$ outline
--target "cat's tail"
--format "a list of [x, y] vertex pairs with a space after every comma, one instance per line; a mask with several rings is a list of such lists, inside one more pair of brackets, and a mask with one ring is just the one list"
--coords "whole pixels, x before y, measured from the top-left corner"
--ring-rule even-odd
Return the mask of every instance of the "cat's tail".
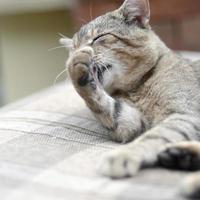
[[[179, 143], [171, 145], [166, 148], [160, 153], [158, 157], [159, 163], [161, 166], [173, 169], [176, 169], [190, 171], [199, 171], [200, 169], [200, 142], [181, 142], [183, 143]], [[190, 175], [184, 179], [183, 183], [181, 185], [180, 190], [181, 194], [189, 198], [194, 199], [200, 199], [200, 172], [195, 172]]]

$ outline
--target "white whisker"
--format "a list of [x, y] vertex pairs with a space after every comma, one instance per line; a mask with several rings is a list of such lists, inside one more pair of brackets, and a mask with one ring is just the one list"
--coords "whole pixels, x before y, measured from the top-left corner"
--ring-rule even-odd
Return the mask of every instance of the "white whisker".
[[60, 73], [58, 74], [54, 81], [54, 86], [57, 82], [57, 81], [60, 77], [60, 76], [66, 72], [67, 72], [67, 68], [65, 69]]
[[101, 73], [102, 71], [101, 67], [105, 68], [108, 73], [110, 74], [110, 72], [106, 65], [107, 64], [105, 64], [100, 60], [94, 62], [100, 65], [100, 67]]
[[86, 20], [79, 18], [77, 19], [84, 24], [81, 25], [84, 25], [88, 23]]
[[55, 47], [48, 49], [48, 51], [52, 51], [57, 49], [66, 48], [66, 46], [57, 46], [59, 47]]
[[63, 38], [67, 38], [67, 36], [63, 35], [65, 34], [59, 33], [57, 34]]
[[93, 16], [92, 5], [92, 1], [90, 4], [90, 18], [91, 22], [93, 20]]

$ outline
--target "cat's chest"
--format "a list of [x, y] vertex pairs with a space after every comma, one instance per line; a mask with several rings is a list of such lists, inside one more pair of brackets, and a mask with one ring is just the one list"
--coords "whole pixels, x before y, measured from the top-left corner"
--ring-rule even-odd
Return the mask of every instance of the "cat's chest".
[[132, 94], [130, 98], [136, 108], [141, 111], [146, 118], [149, 122], [152, 125], [157, 123], [161, 121], [165, 117], [165, 113], [166, 107], [163, 100], [162, 101], [163, 97], [161, 96], [160, 96], [158, 92], [153, 90], [152, 88], [143, 88], [142, 90]]
[[167, 101], [167, 96], [163, 93], [159, 92], [155, 87], [152, 87], [152, 84], [147, 84], [149, 85], [145, 85], [136, 91], [127, 93], [119, 91], [115, 91], [112, 96], [115, 98], [119, 98], [124, 101], [126, 101], [130, 104], [135, 107], [140, 111], [141, 111], [146, 118], [149, 123], [149, 124], [154, 125], [158, 123], [163, 120], [166, 116], [166, 109], [167, 111], [169, 105], [169, 101]]

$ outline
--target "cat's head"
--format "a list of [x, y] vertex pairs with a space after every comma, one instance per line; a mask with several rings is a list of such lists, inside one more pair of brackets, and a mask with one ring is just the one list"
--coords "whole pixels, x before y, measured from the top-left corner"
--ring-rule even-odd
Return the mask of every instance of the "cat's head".
[[69, 56], [73, 56], [74, 53], [89, 46], [93, 53], [93, 64], [98, 65], [99, 80], [107, 91], [120, 90], [127, 91], [134, 87], [142, 78], [155, 64], [158, 58], [159, 54], [157, 43], [157, 38], [151, 30], [149, 23], [150, 19], [150, 9], [148, 0], [126, 0], [120, 8], [97, 18], [85, 25], [74, 35], [73, 39], [65, 38], [61, 39], [61, 43], [68, 47], [70, 52]]

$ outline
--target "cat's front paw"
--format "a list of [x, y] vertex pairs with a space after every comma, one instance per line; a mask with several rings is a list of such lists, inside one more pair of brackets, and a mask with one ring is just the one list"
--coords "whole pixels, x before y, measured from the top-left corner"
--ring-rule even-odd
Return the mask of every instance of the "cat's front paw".
[[199, 170], [200, 168], [200, 146], [199, 142], [180, 142], [182, 143], [172, 144], [174, 145], [169, 145], [160, 152], [158, 156], [158, 161], [160, 165], [168, 168], [186, 170]]
[[104, 158], [99, 167], [99, 169], [98, 169], [100, 174], [111, 178], [121, 178], [130, 177], [136, 175], [139, 170], [140, 166], [140, 164], [137, 160], [132, 157], [132, 152], [128, 151], [121, 150], [117, 150], [117, 151], [112, 152]]
[[90, 71], [91, 66], [92, 62], [91, 56], [89, 52], [81, 51], [83, 52], [79, 51], [81, 52], [76, 53], [73, 57], [68, 64], [68, 68], [69, 74], [73, 83], [78, 87], [83, 87], [89, 84], [89, 83], [94, 86], [94, 80]]

